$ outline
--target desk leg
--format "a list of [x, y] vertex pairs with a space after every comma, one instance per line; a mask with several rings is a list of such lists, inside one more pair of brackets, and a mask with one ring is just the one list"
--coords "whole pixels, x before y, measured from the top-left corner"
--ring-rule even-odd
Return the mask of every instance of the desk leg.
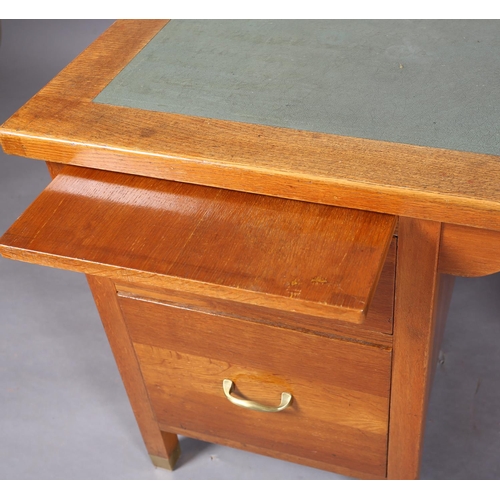
[[118, 302], [116, 290], [111, 280], [94, 276], [87, 276], [98, 310], [126, 390], [146, 447], [155, 466], [172, 470], [180, 454], [180, 450], [177, 435], [161, 431], [156, 420], [142, 376], [137, 358], [127, 331]]
[[388, 454], [388, 479], [416, 479], [419, 475], [427, 406], [433, 369], [435, 327], [438, 308], [438, 291], [439, 285], [438, 262], [441, 228], [441, 224], [436, 222], [405, 218], [400, 218], [399, 224], [394, 327], [393, 364], [391, 391]]

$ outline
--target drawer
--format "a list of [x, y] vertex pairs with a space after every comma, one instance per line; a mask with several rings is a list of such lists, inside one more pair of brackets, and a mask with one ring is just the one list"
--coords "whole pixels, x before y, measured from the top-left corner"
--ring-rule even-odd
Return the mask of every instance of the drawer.
[[298, 323], [313, 318], [359, 325], [365, 322], [391, 243], [396, 221], [394, 216], [264, 196], [76, 167], [66, 166], [37, 199], [0, 239], [0, 253], [7, 257], [96, 275], [138, 286], [162, 288], [242, 305], [247, 310], [295, 315]]
[[389, 250], [365, 320], [362, 324], [357, 324], [296, 313], [285, 310], [272, 309], [245, 303], [230, 301], [202, 295], [155, 287], [146, 287], [121, 281], [115, 282], [116, 289], [121, 296], [134, 298], [140, 298], [162, 304], [247, 320], [301, 331], [308, 331], [338, 337], [342, 337], [392, 346], [392, 338], [386, 336], [392, 334], [395, 285], [397, 238], [394, 237]]
[[[391, 349], [345, 341], [155, 303], [127, 297], [119, 297], [120, 306], [137, 355], [155, 414], [162, 430], [249, 450], [346, 474], [370, 477], [385, 477], [386, 470], [391, 354]], [[282, 391], [292, 394], [292, 402], [285, 410], [275, 413], [265, 413], [235, 406], [224, 396], [223, 379], [234, 381], [234, 396], [271, 406], [278, 406]]]

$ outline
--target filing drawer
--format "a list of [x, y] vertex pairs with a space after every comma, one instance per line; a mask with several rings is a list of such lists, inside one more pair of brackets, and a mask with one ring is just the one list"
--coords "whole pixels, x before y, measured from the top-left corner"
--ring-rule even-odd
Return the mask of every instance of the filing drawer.
[[[389, 348], [339, 340], [155, 303], [137, 298], [119, 297], [120, 306], [137, 355], [155, 414], [163, 430], [230, 445], [347, 474], [384, 477], [386, 468], [391, 352]], [[225, 398], [222, 385], [225, 378], [234, 381], [236, 396], [271, 406], [278, 406], [282, 391], [292, 394], [292, 405], [279, 413], [264, 413], [235, 406]]]

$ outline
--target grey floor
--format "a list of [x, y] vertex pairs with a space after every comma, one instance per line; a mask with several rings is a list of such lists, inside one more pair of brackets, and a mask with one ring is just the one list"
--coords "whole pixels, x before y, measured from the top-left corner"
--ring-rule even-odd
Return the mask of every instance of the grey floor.
[[[346, 478], [314, 469], [189, 439], [182, 439], [183, 454], [176, 471], [172, 473], [152, 467], [144, 447], [84, 277], [78, 274], [0, 259], [0, 479], [340, 479]], [[422, 471], [423, 479], [500, 479], [500, 307], [500, 275], [489, 277], [457, 280], [428, 415]], [[108, 21], [8, 21], [2, 21], [2, 39], [0, 47], [0, 122], [4, 121], [45, 84], [109, 25]], [[42, 162], [7, 156], [0, 152], [0, 234], [4, 231], [51, 180]]]

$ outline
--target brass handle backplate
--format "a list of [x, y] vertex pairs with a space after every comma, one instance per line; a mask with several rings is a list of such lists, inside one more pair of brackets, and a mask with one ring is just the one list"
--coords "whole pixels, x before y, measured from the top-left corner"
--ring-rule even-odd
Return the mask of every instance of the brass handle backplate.
[[245, 408], [252, 410], [264, 412], [278, 412], [282, 411], [287, 408], [290, 404], [292, 400], [292, 395], [288, 393], [284, 392], [281, 395], [281, 401], [279, 406], [275, 407], [267, 406], [253, 401], [240, 399], [235, 397], [231, 395], [231, 391], [233, 387], [233, 381], [227, 379], [223, 379], [223, 390], [226, 397], [229, 401], [237, 406]]

